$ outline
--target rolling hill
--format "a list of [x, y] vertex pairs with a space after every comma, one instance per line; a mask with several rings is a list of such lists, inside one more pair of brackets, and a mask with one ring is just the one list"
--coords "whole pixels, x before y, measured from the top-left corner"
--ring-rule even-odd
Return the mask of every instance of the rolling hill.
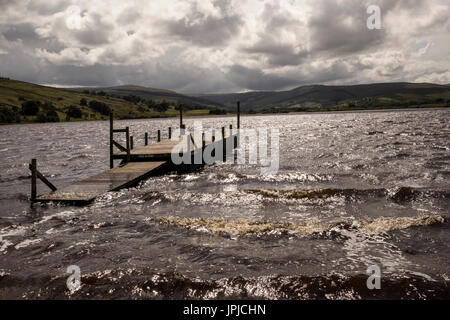
[[94, 91], [99, 92], [103, 92], [112, 97], [124, 97], [134, 95], [146, 100], [160, 101], [164, 100], [170, 103], [177, 104], [182, 104], [192, 106], [197, 106], [207, 108], [221, 107], [221, 104], [217, 102], [213, 102], [207, 99], [200, 97], [185, 95], [169, 90], [146, 87], [131, 85], [123, 85], [121, 86], [95, 88], [82, 88], [70, 89], [79, 92]]
[[291, 108], [301, 111], [315, 111], [345, 108], [361, 108], [366, 109], [384, 107], [407, 107], [428, 105], [445, 106], [450, 97], [450, 89], [447, 85], [404, 83], [382, 83], [378, 84], [355, 85], [349, 86], [331, 86], [319, 85], [303, 86], [287, 91], [269, 91], [225, 94], [215, 94], [199, 95], [198, 97], [223, 105], [227, 108], [231, 109], [235, 108], [236, 101], [241, 101], [241, 109], [245, 111], [253, 110], [258, 111], [270, 109], [281, 109], [285, 110]]
[[174, 91], [132, 85], [98, 88], [63, 89], [38, 85], [15, 80], [0, 78], [0, 123], [21, 123], [63, 121], [98, 120], [107, 119], [110, 109], [114, 110], [115, 117], [121, 119], [129, 119], [178, 116], [177, 105], [184, 104], [185, 115], [198, 115], [221, 114], [235, 111], [236, 101], [241, 101], [241, 111], [249, 113], [279, 113], [283, 112], [351, 110], [397, 108], [450, 107], [450, 85], [443, 85], [420, 83], [387, 83], [345, 86], [333, 86], [317, 85], [303, 86], [287, 91], [268, 91], [224, 94], [181, 94]]
[[[155, 101], [155, 106], [148, 106], [145, 100], [134, 102], [110, 95], [103, 95], [88, 93], [78, 90], [72, 90], [43, 86], [15, 80], [0, 78], [0, 123], [22, 123], [68, 121], [104, 120], [108, 118], [109, 110], [114, 109], [115, 118], [122, 119], [148, 118], [177, 116], [179, 112], [175, 109], [175, 104], [170, 104], [171, 99], [167, 99], [167, 107], [165, 111], [158, 109], [158, 101]], [[193, 107], [186, 110], [186, 115], [207, 115], [213, 107], [202, 105], [197, 108]], [[118, 89], [123, 94], [150, 94], [151, 90], [146, 87], [144, 91], [141, 87], [126, 87]], [[175, 92], [165, 91], [170, 97], [177, 96]], [[163, 94], [165, 90], [156, 90], [157, 97]], [[196, 101], [196, 99], [187, 99], [187, 101]]]

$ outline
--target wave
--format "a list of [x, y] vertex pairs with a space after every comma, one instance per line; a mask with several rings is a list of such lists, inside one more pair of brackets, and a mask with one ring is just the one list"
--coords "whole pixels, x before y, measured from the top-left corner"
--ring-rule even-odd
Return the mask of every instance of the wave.
[[285, 222], [255, 221], [256, 222], [239, 220], [233, 221], [222, 219], [188, 218], [170, 217], [157, 219], [161, 223], [208, 233], [233, 236], [258, 235], [280, 235], [284, 234], [300, 236], [308, 236], [316, 234], [325, 234], [332, 231], [347, 230], [356, 230], [370, 235], [377, 234], [414, 227], [427, 226], [445, 223], [445, 218], [438, 215], [431, 215], [433, 216], [419, 217], [379, 218], [372, 221], [363, 221], [355, 220], [350, 222], [346, 221], [332, 222], [324, 222], [316, 220], [295, 223]]
[[246, 189], [245, 192], [254, 194], [258, 194], [264, 197], [273, 198], [298, 199], [323, 199], [335, 197], [357, 198], [358, 197], [386, 197], [396, 202], [404, 202], [414, 200], [420, 197], [450, 198], [450, 192], [446, 190], [420, 190], [409, 187], [398, 187], [400, 188], [388, 189], [381, 188], [375, 189], [345, 189], [329, 188], [305, 190], [286, 190], [264, 189]]
[[367, 274], [359, 274], [348, 276], [337, 274], [331, 274], [312, 276], [296, 275], [292, 276], [282, 275], [270, 275], [255, 277], [245, 277], [241, 276], [207, 280], [196, 277], [189, 277], [175, 272], [157, 273], [148, 268], [138, 269], [125, 269], [107, 270], [81, 274], [81, 288], [72, 292], [67, 289], [65, 276], [52, 277], [48, 276], [20, 278], [5, 272], [0, 272], [0, 280], [5, 290], [0, 291], [0, 299], [83, 299], [141, 299], [199, 299], [203, 300], [224, 299], [267, 299], [271, 300], [310, 299], [343, 300], [370, 299], [447, 299], [450, 295], [450, 288], [446, 280], [433, 281], [415, 274], [405, 274], [396, 277], [383, 276], [382, 290], [369, 290], [366, 284]]

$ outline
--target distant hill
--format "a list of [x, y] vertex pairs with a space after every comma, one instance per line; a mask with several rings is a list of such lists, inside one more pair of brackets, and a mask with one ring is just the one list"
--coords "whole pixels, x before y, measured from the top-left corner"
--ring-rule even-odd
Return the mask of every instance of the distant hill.
[[270, 91], [223, 94], [181, 94], [169, 90], [130, 85], [100, 88], [59, 89], [0, 77], [0, 123], [18, 123], [91, 120], [107, 119], [110, 109], [114, 110], [115, 118], [128, 119], [178, 116], [178, 105], [182, 103], [186, 115], [222, 114], [235, 111], [236, 101], [241, 101], [241, 111], [249, 113], [263, 112], [268, 113], [375, 109], [396, 108], [450, 107], [450, 86], [424, 83], [389, 83], [343, 86], [333, 86], [317, 85], [303, 86], [287, 91]]
[[296, 109], [296, 111], [316, 111], [337, 109], [346, 107], [351, 108], [405, 107], [419, 106], [430, 104], [443, 107], [450, 98], [450, 88], [446, 85], [429, 84], [423, 83], [418, 84], [412, 83], [381, 83], [374, 84], [343, 86], [331, 86], [319, 85], [303, 86], [287, 91], [269, 91], [223, 94], [208, 94], [196, 96], [225, 106], [230, 109], [234, 109], [237, 101], [241, 101], [241, 109], [245, 111], [253, 110], [257, 111], [271, 109]]
[[108, 95], [115, 97], [124, 97], [132, 95], [138, 96], [143, 99], [148, 100], [160, 101], [164, 100], [170, 103], [177, 104], [182, 104], [191, 106], [210, 107], [219, 107], [222, 105], [217, 102], [213, 102], [207, 99], [200, 97], [190, 96], [181, 94], [174, 91], [163, 89], [159, 89], [147, 87], [131, 85], [124, 85], [120, 86], [107, 87], [93, 88], [83, 88], [69, 89], [79, 92], [93, 91], [98, 92], [104, 92]]
[[[110, 109], [114, 110], [115, 118], [127, 119], [177, 116], [179, 112], [174, 109], [176, 105], [170, 103], [169, 98], [161, 110], [158, 100], [149, 105], [147, 100], [128, 101], [119, 97], [114, 97], [107, 94], [94, 94], [92, 90], [88, 93], [82, 92], [85, 90], [72, 90], [43, 86], [5, 78], [0, 78], [0, 123], [22, 123], [43, 122], [99, 120], [108, 118]], [[167, 94], [171, 97], [178, 95], [169, 91], [160, 90], [130, 86], [114, 87], [111, 92], [119, 92], [124, 95], [130, 94], [151, 95], [152, 89], [158, 95]], [[212, 108], [201, 107], [198, 109], [194, 106], [186, 109], [186, 115], [209, 115]]]

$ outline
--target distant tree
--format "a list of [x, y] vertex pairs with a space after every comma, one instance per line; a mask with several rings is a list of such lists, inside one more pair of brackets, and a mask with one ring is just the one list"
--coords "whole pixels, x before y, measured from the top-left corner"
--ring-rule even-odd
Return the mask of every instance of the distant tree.
[[81, 118], [82, 116], [82, 110], [76, 106], [70, 105], [67, 111], [67, 118]]
[[83, 99], [80, 99], [80, 105], [83, 106], [87, 106], [87, 100], [85, 98], [81, 98]]
[[154, 108], [155, 104], [155, 103], [154, 101], [150, 99], [151, 100], [145, 100], [144, 102], [147, 106], [149, 108]]
[[155, 108], [158, 112], [163, 113], [161, 112], [166, 112], [168, 110], [169, 106], [169, 104], [165, 101], [161, 102], [161, 103], [156, 105]]
[[227, 113], [227, 111], [222, 109], [211, 109], [209, 112], [209, 114], [214, 115], [223, 115]]
[[110, 107], [106, 104], [105, 103], [94, 100], [93, 100], [89, 102], [89, 108], [91, 108], [93, 110], [98, 112], [103, 115], [109, 115], [111, 110], [110, 111]]
[[22, 104], [22, 114], [25, 115], [37, 115], [40, 109], [41, 103], [40, 101], [27, 101], [23, 103]]
[[16, 109], [12, 108], [11, 109], [7, 107], [0, 106], [0, 123], [9, 123], [20, 122], [20, 115], [17, 108]]
[[60, 120], [58, 115], [56, 111], [54, 110], [49, 110], [51, 111], [42, 112], [38, 113], [36, 120], [36, 122], [59, 122]]

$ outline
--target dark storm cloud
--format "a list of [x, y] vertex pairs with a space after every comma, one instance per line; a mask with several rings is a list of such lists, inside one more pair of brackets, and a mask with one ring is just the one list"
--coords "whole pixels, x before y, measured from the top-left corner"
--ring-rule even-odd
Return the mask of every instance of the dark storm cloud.
[[0, 31], [6, 40], [13, 42], [20, 40], [25, 47], [29, 49], [44, 49], [50, 52], [59, 52], [65, 47], [57, 38], [53, 37], [41, 37], [35, 32], [36, 27], [29, 23], [21, 23], [23, 24], [9, 25], [4, 25], [0, 26]]
[[367, 49], [373, 48], [381, 44], [386, 37], [386, 33], [383, 29], [379, 30], [369, 30], [366, 25], [367, 20], [366, 7], [363, 2], [347, 1], [347, 6], [333, 1], [321, 0], [317, 2], [316, 14], [311, 17], [308, 24], [311, 34], [312, 54], [319, 53], [324, 53], [329, 55], [357, 53]]
[[275, 75], [267, 74], [262, 71], [258, 69], [252, 69], [241, 65], [235, 64], [230, 69], [227, 75], [227, 78], [238, 86], [244, 88], [252, 90], [276, 90], [285, 88], [294, 85], [299, 82], [298, 80], [289, 78], [282, 77]]
[[245, 48], [244, 51], [251, 54], [260, 54], [267, 58], [268, 62], [272, 66], [288, 66], [297, 65], [301, 64], [303, 60], [307, 57], [308, 53], [306, 50], [297, 49], [293, 44], [279, 44], [269, 39], [265, 39], [248, 48]]
[[225, 45], [229, 39], [238, 34], [242, 21], [240, 17], [236, 15], [231, 16], [227, 16], [220, 18], [210, 16], [193, 17], [188, 17], [175, 21], [168, 22], [167, 27], [169, 34], [178, 37], [178, 38], [201, 46], [210, 47], [214, 46]]
[[183, 18], [173, 21], [167, 21], [166, 26], [168, 34], [182, 40], [187, 41], [200, 46], [207, 47], [221, 46], [226, 44], [232, 38], [238, 35], [244, 21], [238, 14], [230, 13], [229, 1], [214, 1], [214, 6], [218, 8], [221, 14], [220, 16], [215, 16], [201, 12], [197, 8], [197, 4], [192, 4], [189, 12]]
[[37, 12], [38, 14], [45, 15], [49, 15], [62, 11], [67, 8], [70, 4], [70, 1], [66, 0], [61, 1], [43, 0], [33, 0], [28, 2], [27, 9], [33, 11]]
[[19, 24], [7, 26], [3, 26], [1, 27], [6, 29], [3, 33], [4, 37], [9, 41], [15, 41], [20, 39], [26, 41], [34, 40], [38, 38], [38, 36], [33, 25], [29, 23], [21, 23], [23, 24]]

